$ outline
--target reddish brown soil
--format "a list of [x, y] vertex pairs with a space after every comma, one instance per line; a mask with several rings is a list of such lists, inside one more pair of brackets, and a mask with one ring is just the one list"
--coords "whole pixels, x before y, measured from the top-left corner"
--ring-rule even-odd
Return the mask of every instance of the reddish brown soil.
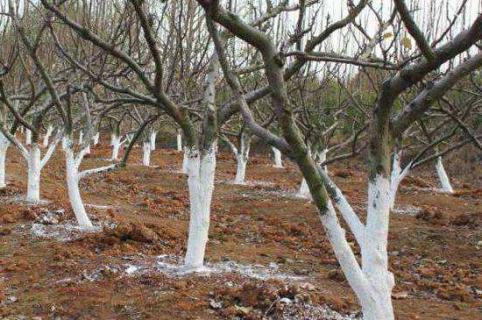
[[[188, 221], [188, 204], [185, 175], [168, 172], [180, 168], [181, 155], [171, 150], [154, 151], [152, 163], [159, 168], [145, 168], [134, 164], [141, 162], [136, 149], [129, 168], [86, 178], [81, 184], [85, 203], [114, 206], [108, 210], [87, 208], [93, 219], [114, 221], [119, 225], [116, 229], [83, 236], [68, 242], [32, 237], [28, 226], [42, 208], [6, 203], [7, 199], [25, 194], [26, 170], [24, 160], [10, 147], [8, 167], [9, 187], [0, 194], [0, 317], [17, 316], [70, 319], [229, 319], [237, 315], [250, 320], [265, 312], [276, 299], [300, 294], [313, 304], [327, 304], [336, 310], [344, 312], [359, 310], [358, 305], [339, 268], [325, 236], [313, 205], [306, 201], [284, 196], [282, 192], [296, 190], [301, 176], [291, 163], [284, 169], [273, 169], [267, 156], [254, 156], [248, 165], [247, 180], [270, 182], [274, 184], [258, 186], [236, 186], [225, 183], [234, 177], [235, 163], [227, 153], [219, 157], [207, 259], [210, 263], [228, 259], [244, 264], [268, 265], [275, 261], [280, 267], [280, 272], [304, 276], [311, 286], [296, 285], [273, 280], [263, 281], [244, 278], [236, 274], [215, 274], [210, 277], [192, 276], [175, 279], [159, 272], [133, 276], [123, 276], [105, 270], [97, 281], [62, 282], [67, 278], [74, 278], [108, 264], [117, 263], [125, 256], [153, 257], [164, 254], [183, 255]], [[427, 187], [436, 186], [432, 171], [424, 171], [403, 183], [398, 199], [398, 206], [412, 205], [424, 209], [416, 216], [392, 214], [389, 245], [391, 269], [395, 274], [397, 283], [394, 293], [397, 319], [481, 319], [482, 261], [482, 202], [480, 189], [463, 181], [453, 183], [461, 190], [454, 196], [427, 191]], [[42, 173], [41, 197], [50, 201], [47, 206], [52, 209], [64, 208], [70, 214], [65, 188], [63, 155], [59, 150]], [[366, 196], [364, 168], [355, 163], [331, 166], [330, 170], [358, 212], [363, 213]], [[84, 163], [84, 167], [94, 167], [104, 164], [110, 150], [105, 146], [92, 149], [93, 153]], [[210, 299], [223, 301], [223, 308], [215, 311], [209, 304]]]

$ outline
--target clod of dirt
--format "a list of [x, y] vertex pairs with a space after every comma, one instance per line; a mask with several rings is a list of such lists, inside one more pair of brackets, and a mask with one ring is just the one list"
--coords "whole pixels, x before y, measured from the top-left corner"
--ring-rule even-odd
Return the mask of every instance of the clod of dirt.
[[442, 225], [446, 224], [447, 220], [447, 218], [445, 214], [441, 211], [436, 208], [425, 206], [424, 206], [422, 210], [418, 213], [417, 212], [416, 218], [419, 219], [435, 224]]
[[131, 223], [121, 223], [113, 229], [108, 231], [112, 235], [124, 241], [131, 240], [139, 242], [150, 243], [154, 243], [160, 239], [157, 233], [144, 225], [139, 225]]
[[471, 213], [462, 213], [464, 214], [460, 214], [450, 221], [451, 224], [457, 226], [467, 226], [473, 228], [478, 226], [478, 219], [480, 215], [481, 214]]

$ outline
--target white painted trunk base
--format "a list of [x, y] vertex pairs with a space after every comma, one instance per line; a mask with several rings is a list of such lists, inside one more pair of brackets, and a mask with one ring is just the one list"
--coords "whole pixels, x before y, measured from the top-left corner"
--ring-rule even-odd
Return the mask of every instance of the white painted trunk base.
[[100, 137], [100, 133], [98, 132], [92, 137], [93, 145], [96, 146], [99, 144]]
[[152, 131], [150, 135], [150, 146], [151, 150], [156, 150], [156, 141], [157, 133], [156, 131]]
[[150, 166], [150, 158], [152, 147], [151, 143], [149, 142], [144, 142], [143, 145], [143, 165], [146, 166]]
[[5, 136], [1, 133], [0, 134], [0, 188], [5, 188], [6, 186], [6, 160], [8, 148], [10, 143], [9, 142]]
[[182, 173], [187, 174], [189, 173], [189, 159], [188, 148], [185, 148], [183, 156], [182, 168], [181, 171]]
[[85, 207], [82, 200], [79, 187], [79, 179], [78, 164], [76, 160], [74, 152], [72, 148], [72, 142], [68, 140], [67, 145], [65, 150], [66, 168], [66, 176], [68, 191], [69, 198], [74, 214], [79, 225], [82, 228], [89, 229], [94, 227], [88, 216], [86, 212]]
[[303, 178], [297, 193], [296, 196], [301, 198], [310, 199], [311, 199], [311, 195], [307, 182], [305, 178]]
[[190, 201], [190, 217], [189, 232], [186, 256], [185, 257], [185, 268], [188, 270], [200, 270], [203, 266], [206, 246], [208, 239], [208, 235], [210, 219], [210, 211], [212, 196], [214, 188], [214, 179], [216, 163], [215, 148], [213, 145], [210, 150], [205, 155], [201, 156], [197, 150], [188, 150], [189, 172], [188, 182]]
[[247, 159], [246, 159], [241, 155], [237, 155], [237, 168], [236, 175], [234, 180], [234, 184], [241, 185], [242, 185], [246, 184], [245, 180], [247, 164]]
[[183, 149], [182, 144], [182, 135], [178, 130], [177, 137], [177, 150], [178, 152], [182, 152]]
[[29, 151], [27, 164], [28, 166], [28, 176], [27, 197], [27, 201], [32, 202], [40, 202], [40, 186], [41, 164], [41, 154], [39, 146], [36, 144], [32, 144]]
[[79, 132], [78, 145], [82, 145], [83, 143], [83, 132], [81, 131]]
[[25, 132], [25, 143], [27, 146], [31, 145], [32, 141], [32, 132], [28, 129], [26, 129]]
[[437, 175], [439, 179], [441, 186], [441, 190], [446, 193], [454, 193], [454, 190], [450, 182], [450, 180], [447, 173], [446, 172], [443, 164], [442, 157], [439, 156], [437, 159], [436, 166]]
[[113, 134], [112, 145], [112, 153], [111, 160], [116, 161], [114, 160], [118, 160], [121, 146], [121, 137], [114, 135]]
[[45, 135], [43, 139], [43, 147], [46, 148], [48, 147], [50, 138], [52, 134], [54, 129], [53, 128], [52, 126], [49, 126]]
[[281, 151], [274, 147], [271, 147], [274, 157], [274, 167], [277, 168], [283, 168], [282, 157]]

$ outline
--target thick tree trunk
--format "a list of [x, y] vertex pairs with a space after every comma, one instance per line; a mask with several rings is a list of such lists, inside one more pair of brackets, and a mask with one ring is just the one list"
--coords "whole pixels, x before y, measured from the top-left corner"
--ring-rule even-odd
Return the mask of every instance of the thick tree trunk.
[[88, 229], [93, 227], [92, 223], [87, 214], [81, 197], [79, 186], [79, 174], [78, 169], [79, 165], [76, 160], [74, 152], [72, 148], [72, 141], [67, 141], [67, 145], [65, 149], [66, 169], [66, 176], [68, 191], [69, 199], [75, 216], [78, 223], [81, 228]]
[[273, 154], [274, 158], [274, 167], [277, 168], [283, 168], [282, 157], [281, 151], [274, 147], [272, 147]]
[[436, 169], [437, 173], [441, 186], [441, 190], [446, 193], [454, 193], [454, 191], [449, 178], [446, 172], [443, 164], [442, 157], [438, 156], [436, 164]]
[[157, 132], [153, 130], [152, 132], [151, 130], [150, 139], [150, 147], [152, 151], [155, 150], [156, 150], [156, 142]]
[[196, 150], [191, 150], [188, 152], [189, 162], [189, 173], [188, 182], [190, 201], [190, 217], [189, 232], [186, 256], [185, 257], [185, 268], [188, 270], [197, 270], [203, 267], [206, 246], [208, 239], [208, 235], [210, 219], [210, 210], [212, 197], [214, 186], [214, 179], [216, 163], [215, 147], [213, 146], [203, 154]]
[[27, 197], [27, 201], [36, 203], [40, 201], [40, 187], [41, 165], [41, 154], [40, 149], [37, 143], [31, 145], [29, 151], [27, 164], [28, 166], [28, 176]]
[[6, 186], [6, 158], [9, 145], [10, 144], [6, 137], [1, 133], [0, 134], [0, 188], [5, 188]]
[[178, 152], [182, 152], [183, 149], [182, 144], [182, 135], [180, 130], [178, 130], [177, 133], [177, 150]]
[[46, 148], [48, 147], [50, 138], [52, 134], [54, 129], [53, 128], [50, 124], [45, 135], [43, 139], [43, 147]]
[[369, 320], [381, 319], [392, 320], [394, 317], [391, 295], [395, 283], [393, 274], [388, 269], [388, 254], [387, 249], [390, 206], [390, 180], [381, 175], [377, 175], [374, 179], [369, 181], [367, 219], [364, 240], [361, 246], [362, 266], [363, 272], [370, 285], [371, 298], [364, 299], [362, 304], [364, 319]]
[[143, 144], [143, 165], [146, 166], [150, 166], [150, 159], [152, 147], [152, 140], [151, 142], [145, 141]]

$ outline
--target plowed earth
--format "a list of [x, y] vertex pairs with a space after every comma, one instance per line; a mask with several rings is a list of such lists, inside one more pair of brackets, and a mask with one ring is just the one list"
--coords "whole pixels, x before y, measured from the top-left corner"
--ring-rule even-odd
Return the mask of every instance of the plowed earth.
[[[0, 193], [0, 318], [9, 319], [263, 319], [324, 319], [306, 310], [318, 306], [326, 306], [343, 314], [357, 313], [360, 309], [336, 261], [312, 203], [293, 196], [300, 181], [300, 175], [293, 164], [287, 163], [284, 169], [273, 168], [267, 155], [254, 155], [249, 161], [246, 186], [235, 186], [230, 183], [235, 173], [235, 162], [228, 152], [219, 154], [207, 257], [212, 272], [181, 277], [172, 272], [173, 265], [181, 263], [185, 247], [189, 208], [185, 175], [178, 173], [182, 160], [181, 154], [169, 149], [154, 150], [150, 168], [140, 166], [140, 148], [135, 149], [128, 168], [88, 177], [81, 182], [82, 195], [89, 214], [97, 225], [102, 225], [96, 233], [77, 233], [66, 194], [63, 152], [57, 151], [42, 173], [40, 196], [48, 202], [34, 206], [21, 202], [26, 190], [26, 165], [12, 146], [8, 155], [7, 173], [10, 184]], [[403, 183], [397, 201], [397, 211], [392, 213], [389, 244], [390, 264], [396, 278], [394, 301], [397, 319], [482, 319], [482, 188], [453, 178], [458, 194], [448, 195], [434, 191], [437, 186], [432, 167], [417, 171]], [[352, 162], [330, 166], [330, 173], [362, 217], [366, 201], [366, 171], [360, 163]], [[82, 168], [91, 168], [106, 164], [111, 150], [105, 145], [94, 148]], [[41, 222], [48, 212], [59, 212], [56, 221]]]

